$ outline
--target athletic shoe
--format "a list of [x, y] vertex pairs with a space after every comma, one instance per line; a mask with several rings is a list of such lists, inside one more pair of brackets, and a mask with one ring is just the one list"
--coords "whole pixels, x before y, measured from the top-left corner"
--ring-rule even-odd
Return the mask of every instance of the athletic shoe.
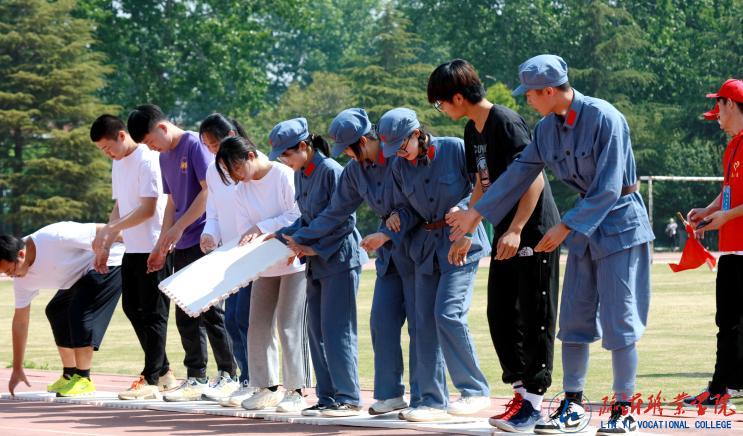
[[71, 378], [68, 378], [64, 376], [60, 376], [54, 383], [47, 385], [47, 391], [51, 393], [55, 393], [57, 392], [66, 385], [68, 384]]
[[408, 407], [398, 412], [397, 418], [401, 420], [406, 420], [408, 414], [414, 410], [416, 408], [412, 407]]
[[213, 384], [204, 389], [201, 399], [208, 401], [219, 401], [230, 396], [234, 392], [240, 388], [240, 384], [236, 381], [227, 373], [221, 371]]
[[362, 410], [361, 406], [344, 403], [340, 403], [335, 405], [327, 407], [322, 413], [322, 417], [344, 417], [357, 416], [361, 414]]
[[208, 386], [208, 382], [200, 382], [196, 377], [190, 377], [185, 381], [176, 389], [168, 393], [163, 396], [164, 401], [171, 402], [175, 402], [196, 401], [200, 400], [204, 391]]
[[272, 391], [267, 388], [262, 388], [241, 403], [242, 407], [247, 410], [258, 410], [276, 407], [283, 399], [283, 394], [277, 391]]
[[380, 400], [376, 401], [368, 410], [369, 415], [379, 415], [389, 413], [391, 412], [408, 408], [408, 403], [404, 401], [403, 397], [390, 398], [392, 399]]
[[441, 409], [424, 406], [420, 406], [413, 409], [405, 415], [405, 419], [409, 422], [427, 422], [448, 421], [452, 417], [448, 414], [446, 409]]
[[471, 415], [490, 407], [491, 402], [490, 397], [484, 396], [461, 396], [458, 400], [450, 404], [447, 410], [448, 413], [452, 415]]
[[80, 376], [76, 374], [69, 381], [66, 385], [58, 390], [56, 394], [57, 397], [62, 397], [85, 396], [91, 395], [96, 392], [96, 388], [93, 382], [89, 378]]
[[324, 405], [318, 403], [313, 406], [306, 408], [302, 410], [301, 415], [306, 416], [321, 416], [325, 410], [332, 406]]
[[535, 434], [557, 434], [575, 432], [583, 430], [588, 424], [588, 418], [582, 405], [573, 401], [563, 399], [560, 403], [559, 407], [551, 414], [546, 422], [541, 417], [533, 430]]
[[243, 401], [249, 398], [256, 392], [256, 388], [251, 387], [248, 385], [248, 381], [244, 381], [237, 390], [232, 392], [228, 397], [224, 398], [219, 401], [220, 406], [227, 407], [240, 407]]
[[517, 433], [532, 433], [536, 424], [540, 421], [541, 415], [539, 411], [535, 410], [530, 401], [523, 401], [517, 412], [513, 415], [506, 419], [500, 419], [495, 421], [495, 426], [502, 431]]
[[284, 397], [280, 403], [276, 407], [276, 412], [285, 413], [295, 413], [300, 412], [308, 407], [307, 403], [301, 394], [296, 391], [292, 390], [293, 391], [286, 391]]
[[[708, 407], [714, 408], [716, 405], [719, 399], [717, 394], [711, 395], [708, 389], [706, 389], [696, 396], [683, 399], [683, 407], [686, 409], [697, 410], [700, 405], [704, 407]], [[726, 402], [726, 406], [727, 410], [736, 410], [735, 405], [728, 399]]]
[[144, 377], [140, 375], [138, 379], [134, 381], [128, 389], [119, 393], [117, 397], [121, 400], [135, 400], [158, 399], [160, 398], [160, 393], [157, 385], [149, 385], [146, 381]]
[[629, 433], [632, 432], [636, 432], [638, 427], [636, 421], [629, 413], [623, 415], [623, 408], [620, 406], [613, 406], [609, 420], [607, 422], [605, 426], [603, 423], [596, 433], [597, 436]]
[[160, 376], [158, 380], [158, 387], [160, 392], [164, 392], [172, 390], [178, 388], [180, 385], [174, 374], [172, 370], [168, 370], [166, 374]]
[[495, 421], [502, 420], [508, 420], [517, 413], [520, 409], [524, 400], [521, 394], [515, 391], [513, 398], [506, 404], [504, 412], [490, 417], [489, 422], [491, 426], [496, 426]]

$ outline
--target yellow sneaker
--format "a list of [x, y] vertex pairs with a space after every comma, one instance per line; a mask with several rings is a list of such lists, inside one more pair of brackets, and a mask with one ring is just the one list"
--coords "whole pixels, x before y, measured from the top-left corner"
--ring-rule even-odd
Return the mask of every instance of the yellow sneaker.
[[85, 396], [94, 394], [96, 390], [94, 383], [89, 379], [85, 377], [82, 377], [76, 374], [69, 381], [66, 385], [57, 391], [57, 397]]
[[57, 392], [67, 384], [69, 383], [70, 379], [63, 376], [60, 376], [54, 383], [47, 385], [47, 391], [51, 393], [55, 393]]
[[160, 398], [159, 390], [157, 385], [149, 385], [145, 380], [144, 376], [140, 376], [137, 380], [133, 382], [129, 389], [123, 391], [118, 394], [118, 398], [121, 400], [135, 400], [158, 399]]
[[180, 384], [174, 375], [173, 371], [169, 370], [166, 374], [159, 377], [158, 383], [159, 391], [164, 392], [172, 390], [178, 388]]

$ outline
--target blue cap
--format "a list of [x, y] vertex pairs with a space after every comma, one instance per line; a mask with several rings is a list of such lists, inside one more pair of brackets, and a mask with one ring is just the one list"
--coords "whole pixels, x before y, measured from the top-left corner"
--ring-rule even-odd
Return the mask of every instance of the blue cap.
[[364, 109], [358, 108], [351, 108], [342, 111], [334, 118], [329, 127], [329, 136], [334, 142], [331, 152], [332, 157], [337, 157], [351, 144], [356, 142], [371, 130], [372, 125]]
[[417, 118], [416, 114], [413, 110], [405, 108], [396, 108], [387, 112], [379, 119], [378, 130], [383, 149], [383, 154], [385, 159], [394, 156], [404, 141], [412, 134], [414, 130], [420, 127], [420, 123]]
[[534, 89], [540, 89], [562, 85], [569, 81], [567, 73], [568, 69], [566, 62], [560, 57], [555, 55], [545, 54], [530, 58], [519, 66], [519, 79], [521, 84], [512, 93], [513, 96], [523, 95], [527, 90]]
[[275, 160], [286, 150], [295, 146], [300, 142], [308, 138], [309, 134], [307, 120], [304, 118], [295, 118], [293, 119], [281, 122], [274, 127], [269, 135], [269, 143], [271, 146], [271, 151], [269, 155], [269, 160]]

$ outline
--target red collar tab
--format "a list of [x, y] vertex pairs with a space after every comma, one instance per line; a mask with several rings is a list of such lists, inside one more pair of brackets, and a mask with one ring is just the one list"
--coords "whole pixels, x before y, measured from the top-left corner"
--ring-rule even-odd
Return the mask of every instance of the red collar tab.
[[314, 171], [316, 167], [315, 163], [314, 162], [310, 162], [304, 169], [303, 174], [307, 177], [311, 176]]
[[386, 160], [380, 146], [380, 148], [377, 158], [377, 163], [384, 165], [386, 164]]
[[570, 127], [574, 127], [577, 116], [577, 112], [573, 109], [571, 108], [568, 113], [566, 120], [566, 125]]
[[435, 156], [436, 152], [436, 150], [435, 146], [431, 145], [429, 145], [427, 152], [427, 156], [429, 160], [433, 160]]

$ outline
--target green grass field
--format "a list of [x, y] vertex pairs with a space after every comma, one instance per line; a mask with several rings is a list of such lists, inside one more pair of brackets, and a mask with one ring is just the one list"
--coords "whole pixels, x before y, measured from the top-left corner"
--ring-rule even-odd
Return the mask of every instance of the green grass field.
[[[649, 324], [645, 335], [639, 344], [640, 358], [637, 391], [642, 393], [644, 400], [649, 394], [661, 391], [668, 401], [683, 391], [693, 394], [706, 385], [713, 369], [715, 352], [714, 297], [715, 273], [702, 269], [675, 274], [665, 265], [653, 265], [653, 292]], [[118, 310], [115, 314], [100, 351], [95, 355], [94, 368], [95, 372], [135, 375], [140, 371], [143, 356], [131, 326], [122, 311]], [[490, 382], [493, 395], [509, 395], [510, 389], [500, 381], [501, 372], [489, 335], [485, 311], [487, 270], [481, 270], [478, 275], [469, 322], [476, 344], [482, 368]], [[26, 355], [26, 366], [30, 368], [58, 370], [60, 366], [52, 336], [43, 312], [44, 305], [52, 297], [52, 292], [43, 292], [33, 301], [29, 342]], [[359, 359], [362, 387], [370, 390], [373, 385], [373, 356], [369, 331], [369, 319], [374, 277], [374, 271], [364, 271], [358, 301], [359, 325]], [[594, 402], [611, 393], [612, 374], [610, 354], [597, 343], [591, 347], [591, 360], [586, 395]], [[10, 328], [13, 310], [11, 282], [2, 280], [0, 287], [5, 302], [0, 308], [0, 361], [7, 366], [11, 359], [11, 337]], [[182, 359], [183, 354], [173, 317], [171, 316], [168, 343], [168, 354], [178, 377], [183, 375]], [[558, 341], [555, 356], [552, 393], [557, 393], [561, 386], [562, 374]]]

